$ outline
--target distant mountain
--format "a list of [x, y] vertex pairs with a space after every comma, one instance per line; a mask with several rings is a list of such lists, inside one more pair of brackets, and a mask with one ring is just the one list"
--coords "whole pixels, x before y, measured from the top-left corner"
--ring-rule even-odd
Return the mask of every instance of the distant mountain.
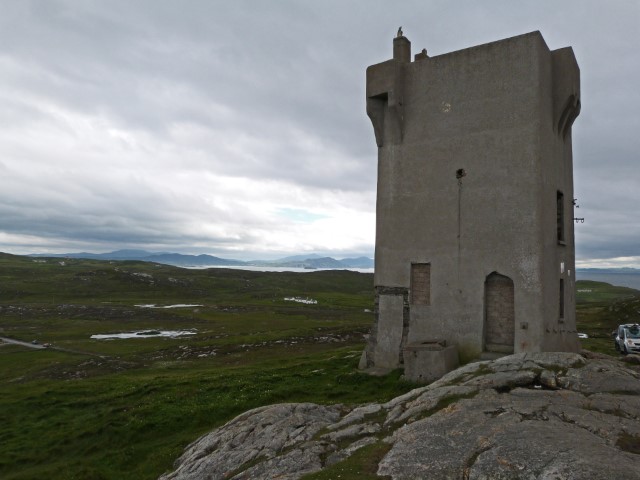
[[[115, 251], [111, 252], [102, 254], [95, 254], [95, 258], [102, 258], [110, 260], [139, 260], [143, 258], [147, 257], [151, 255], [160, 255], [165, 252], [160, 252], [152, 253], [144, 250], [126, 249], [122, 249]], [[86, 255], [83, 253], [79, 254], [71, 254], [74, 255]], [[81, 258], [88, 258], [83, 256]]]
[[331, 257], [323, 257], [316, 254], [310, 255], [299, 255], [286, 257], [278, 260], [270, 261], [262, 261], [258, 260], [247, 263], [254, 266], [276, 267], [307, 268], [310, 269], [334, 269], [357, 268], [374, 268], [374, 263], [373, 259], [365, 257], [349, 258], [338, 260]]
[[299, 255], [290, 256], [275, 260], [271, 263], [278, 263], [299, 262], [303, 262], [308, 260], [315, 259], [324, 258], [317, 254], [305, 254]]
[[364, 257], [350, 258], [346, 258], [339, 261], [350, 268], [374, 268], [374, 260], [370, 258], [362, 256]]
[[33, 254], [32, 257], [55, 257], [106, 260], [135, 260], [152, 262], [182, 267], [233, 266], [260, 266], [265, 267], [321, 269], [368, 268], [373, 268], [374, 264], [373, 259], [365, 257], [351, 258], [337, 260], [331, 257], [323, 257], [317, 254], [299, 255], [291, 256], [273, 261], [257, 260], [248, 262], [232, 259], [226, 259], [205, 254], [197, 255], [188, 255], [176, 253], [160, 252], [150, 252], [143, 250], [124, 249], [111, 252], [98, 254], [85, 252], [60, 254]]
[[78, 258], [104, 260], [132, 260], [145, 261], [184, 267], [187, 266], [235, 266], [246, 265], [246, 263], [239, 260], [225, 259], [205, 254], [201, 255], [185, 255], [176, 253], [156, 252], [150, 252], [142, 250], [118, 250], [111, 252], [98, 254], [83, 252], [77, 253], [55, 254], [34, 254], [29, 256], [44, 257], [53, 257]]
[[273, 266], [285, 267], [304, 268], [313, 269], [320, 268], [335, 269], [346, 268], [346, 266], [339, 261], [329, 257], [313, 257], [302, 260], [282, 262], [278, 262]]
[[615, 268], [577, 268], [576, 271], [580, 273], [599, 273], [603, 274], [607, 273], [622, 274], [633, 274], [635, 275], [640, 274], [640, 269], [633, 268], [629, 267], [619, 267]]
[[247, 265], [247, 263], [239, 260], [227, 259], [223, 259], [219, 257], [203, 254], [195, 256], [193, 255], [186, 255], [174, 253], [166, 253], [162, 254], [150, 255], [141, 259], [141, 260], [177, 266], [236, 266]]
[[151, 255], [160, 255], [164, 252], [159, 252], [153, 253], [142, 250], [124, 249], [111, 252], [98, 254], [85, 252], [57, 254], [33, 254], [28, 256], [39, 257], [54, 257], [75, 258], [88, 259], [111, 260], [140, 260]]

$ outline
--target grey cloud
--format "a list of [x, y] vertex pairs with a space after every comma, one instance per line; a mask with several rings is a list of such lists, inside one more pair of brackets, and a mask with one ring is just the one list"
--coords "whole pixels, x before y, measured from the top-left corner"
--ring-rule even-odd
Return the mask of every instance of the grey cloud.
[[[176, 2], [165, 0], [63, 1], [7, 0], [0, 18], [0, 121], [0, 161], [10, 173], [28, 167], [31, 179], [20, 178], [20, 200], [8, 196], [9, 188], [0, 188], [0, 205], [9, 220], [0, 231], [101, 242], [172, 242], [182, 247], [191, 242], [227, 249], [226, 238], [237, 238], [237, 248], [254, 248], [260, 236], [248, 231], [279, 227], [240, 207], [242, 191], [231, 210], [197, 201], [200, 192], [176, 178], [176, 192], [171, 193], [159, 175], [176, 175], [180, 171], [218, 178], [245, 178], [310, 197], [338, 199], [346, 193], [360, 195], [357, 208], [365, 208], [375, 188], [376, 148], [364, 107], [364, 73], [367, 66], [391, 57], [391, 39], [400, 24], [417, 50], [425, 47], [434, 55], [539, 29], [552, 49], [572, 45], [582, 70], [583, 110], [574, 127], [576, 191], [586, 223], [578, 226], [578, 255], [606, 255], [637, 250], [632, 238], [640, 221], [635, 190], [640, 179], [636, 166], [640, 140], [638, 115], [640, 72], [636, 50], [639, 39], [640, 4], [636, 2], [550, 1], [520, 3], [498, 0], [485, 2], [411, 1], [393, 4], [381, 0], [304, 2], [289, 0], [266, 2], [245, 0]], [[132, 138], [130, 147], [126, 139], [94, 144], [80, 134], [72, 123], [94, 118]], [[194, 222], [223, 224], [233, 231], [228, 237], [182, 232], [189, 216]], [[128, 161], [132, 174], [149, 177], [138, 185], [112, 173], [126, 171]], [[52, 108], [74, 115], [69, 126], [62, 125]], [[48, 149], [30, 141], [41, 131], [47, 132]], [[32, 172], [44, 165], [51, 185]], [[95, 165], [95, 171], [77, 169], [73, 162]], [[617, 213], [629, 205], [621, 219]], [[290, 197], [294, 207], [300, 198]]]
[[[241, 158], [224, 164], [234, 166], [245, 175], [268, 175], [300, 182], [324, 183], [348, 188], [360, 176], [368, 174], [367, 185], [373, 186], [371, 162], [363, 162], [363, 156], [375, 157], [374, 143], [367, 138], [367, 149], [358, 140], [371, 132], [364, 115], [353, 115], [354, 110], [363, 111], [362, 68], [354, 69], [340, 63], [333, 44], [304, 42], [311, 13], [299, 7], [284, 15], [271, 13], [271, 7], [253, 8], [251, 16], [238, 9], [202, 12], [202, 4], [190, 11], [169, 11], [165, 2], [153, 2], [147, 19], [136, 18], [147, 28], [139, 30], [99, 19], [89, 11], [88, 27], [82, 23], [86, 17], [60, 12], [51, 12], [36, 19], [34, 30], [46, 39], [60, 28], [70, 32], [54, 43], [56, 48], [46, 54], [29, 42], [17, 49], [18, 53], [47, 68], [43, 75], [27, 79], [27, 88], [46, 93], [71, 108], [88, 113], [104, 112], [129, 128], [151, 129], [159, 135], [165, 135], [167, 127], [177, 122], [194, 123], [228, 132], [230, 137], [242, 132], [260, 139], [277, 140], [282, 146], [270, 157], [261, 159], [260, 168]], [[324, 168], [321, 176], [311, 165], [305, 165], [306, 152], [296, 151], [296, 145], [286, 135], [292, 124], [310, 135], [316, 135], [344, 156], [358, 154], [358, 171], [349, 173], [348, 182]], [[219, 119], [205, 111], [184, 105], [181, 91], [224, 106], [239, 113], [233, 118]], [[141, 8], [136, 10], [116, 2], [126, 18], [140, 16]], [[360, 95], [340, 95], [348, 85]], [[348, 77], [358, 81], [345, 82], [347, 72], [353, 72]], [[212, 22], [205, 23], [200, 18], [211, 18]], [[173, 90], [177, 95], [164, 94]]]

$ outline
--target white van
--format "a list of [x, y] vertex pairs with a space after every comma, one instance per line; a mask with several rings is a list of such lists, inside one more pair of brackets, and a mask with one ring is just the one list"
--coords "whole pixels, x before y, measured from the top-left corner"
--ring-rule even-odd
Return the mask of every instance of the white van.
[[640, 324], [624, 324], [619, 326], [614, 339], [616, 350], [624, 354], [633, 353], [640, 353]]

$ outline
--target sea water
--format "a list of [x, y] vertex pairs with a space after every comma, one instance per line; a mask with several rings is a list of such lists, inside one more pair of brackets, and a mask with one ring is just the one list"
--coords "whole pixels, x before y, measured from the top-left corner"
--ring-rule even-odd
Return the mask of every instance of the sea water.
[[620, 273], [602, 272], [584, 271], [576, 270], [576, 276], [577, 280], [589, 280], [608, 283], [612, 285], [627, 287], [640, 290], [640, 271], [633, 273]]

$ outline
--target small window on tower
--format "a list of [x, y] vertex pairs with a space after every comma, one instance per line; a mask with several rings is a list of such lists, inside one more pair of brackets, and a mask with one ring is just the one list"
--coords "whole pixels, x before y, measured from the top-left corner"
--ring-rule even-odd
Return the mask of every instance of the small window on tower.
[[557, 239], [558, 243], [563, 244], [565, 243], [565, 231], [564, 226], [565, 222], [564, 215], [564, 196], [561, 191], [557, 191]]
[[411, 303], [419, 305], [430, 305], [430, 263], [413, 263], [411, 266]]

